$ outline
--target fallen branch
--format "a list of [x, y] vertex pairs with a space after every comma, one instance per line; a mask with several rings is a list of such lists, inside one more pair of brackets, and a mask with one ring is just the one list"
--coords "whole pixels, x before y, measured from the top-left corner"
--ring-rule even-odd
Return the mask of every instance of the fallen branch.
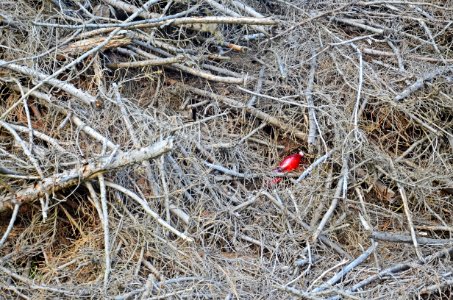
[[127, 152], [122, 152], [113, 157], [103, 157], [98, 159], [79, 168], [59, 173], [32, 184], [13, 193], [7, 193], [0, 202], [0, 212], [7, 210], [12, 205], [21, 204], [31, 202], [42, 197], [47, 193], [51, 194], [57, 191], [77, 185], [81, 182], [89, 179], [102, 173], [158, 157], [163, 154], [169, 151], [173, 148], [173, 138], [168, 139], [140, 149]]
[[45, 81], [46, 84], [50, 85], [63, 90], [69, 94], [77, 98], [87, 105], [95, 105], [97, 101], [97, 98], [77, 88], [73, 85], [69, 83], [53, 78], [49, 78], [51, 75], [46, 74], [34, 69], [5, 61], [0, 59], [0, 68], [6, 68], [11, 70], [34, 78], [40, 80]]

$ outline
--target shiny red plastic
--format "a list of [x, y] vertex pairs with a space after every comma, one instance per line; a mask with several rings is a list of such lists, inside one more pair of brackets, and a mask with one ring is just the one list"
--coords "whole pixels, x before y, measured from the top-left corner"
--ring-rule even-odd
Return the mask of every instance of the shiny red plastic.
[[298, 168], [303, 157], [303, 152], [298, 152], [300, 153], [293, 154], [284, 158], [282, 162], [280, 163], [278, 168], [274, 171], [276, 171], [280, 173], [290, 172]]

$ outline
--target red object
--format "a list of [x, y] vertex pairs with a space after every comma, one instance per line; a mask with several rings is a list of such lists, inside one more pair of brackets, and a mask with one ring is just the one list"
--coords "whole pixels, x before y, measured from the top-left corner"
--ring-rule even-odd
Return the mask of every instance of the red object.
[[[301, 152], [285, 157], [276, 169], [274, 169], [274, 172], [281, 174], [293, 171], [293, 170], [297, 169], [301, 162], [303, 157], [304, 157], [304, 152]], [[269, 183], [270, 186], [274, 185], [282, 181], [282, 177], [277, 177], [272, 179]]]
[[279, 173], [283, 173], [290, 172], [298, 168], [302, 159], [304, 155], [303, 152], [298, 152], [300, 153], [293, 154], [284, 158], [282, 162], [278, 165], [280, 166], [273, 171], [275, 171]]

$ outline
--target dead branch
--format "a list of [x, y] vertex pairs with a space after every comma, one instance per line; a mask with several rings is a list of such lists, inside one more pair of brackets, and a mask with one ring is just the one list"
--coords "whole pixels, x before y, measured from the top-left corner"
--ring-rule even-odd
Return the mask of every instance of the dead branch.
[[156, 158], [169, 151], [173, 148], [173, 142], [171, 138], [140, 149], [118, 153], [114, 158], [102, 157], [79, 168], [74, 169], [48, 177], [29, 186], [22, 188], [13, 194], [9, 193], [5, 195], [0, 203], [0, 212], [8, 209], [10, 205], [21, 204], [30, 202], [42, 197], [46, 194], [51, 193], [77, 185], [82, 181], [88, 180], [99, 173], [103, 173], [147, 160]]
[[[371, 238], [376, 239], [374, 240], [379, 240], [398, 243], [413, 243], [412, 238], [411, 236], [402, 234], [386, 232], [373, 231], [371, 234]], [[439, 239], [420, 237], [416, 237], [418, 245], [443, 245], [453, 243], [453, 239]]]
[[11, 70], [31, 77], [36, 80], [40, 80], [50, 85], [63, 90], [80, 100], [85, 104], [94, 106], [98, 100], [93, 96], [77, 88], [72, 84], [48, 77], [50, 77], [49, 75], [34, 69], [24, 66], [19, 65], [2, 60], [0, 60], [0, 68], [6, 68]]

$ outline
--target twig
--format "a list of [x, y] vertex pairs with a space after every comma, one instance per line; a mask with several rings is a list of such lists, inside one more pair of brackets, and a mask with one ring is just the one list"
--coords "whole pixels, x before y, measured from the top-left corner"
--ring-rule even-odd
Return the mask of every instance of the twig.
[[404, 188], [400, 182], [396, 182], [403, 202], [404, 210], [408, 223], [408, 224], [410, 231], [412, 240], [417, 256], [420, 260], [420, 261], [424, 261], [423, 255], [422, 254], [419, 249], [418, 244], [416, 233], [414, 228], [412, 219], [412, 215], [409, 208], [409, 204], [407, 198], [406, 193]]
[[361, 52], [359, 48], [352, 44], [355, 49], [356, 49], [359, 59], [359, 78], [358, 83], [356, 100], [354, 108], [353, 117], [353, 121], [355, 131], [356, 139], [357, 139], [358, 130], [359, 130], [358, 126], [358, 122], [359, 114], [358, 116], [359, 111], [361, 95], [363, 86], [363, 57]]
[[[371, 238], [378, 240], [393, 242], [400, 243], [413, 243], [413, 241], [412, 236], [405, 235], [396, 233], [385, 232], [373, 231], [371, 234]], [[420, 245], [443, 245], [453, 243], [453, 239], [437, 239], [421, 237], [416, 237], [417, 243]]]
[[373, 243], [367, 250], [350, 263], [342, 269], [342, 271], [336, 274], [331, 278], [319, 287], [313, 290], [312, 292], [315, 293], [319, 292], [329, 287], [334, 285], [344, 278], [344, 276], [348, 273], [353, 269], [363, 262], [373, 253], [376, 248], [378, 244], [377, 243]]
[[453, 248], [447, 248], [433, 254], [434, 255], [427, 256], [424, 262], [421, 261], [405, 263], [397, 264], [385, 269], [380, 272], [365, 279], [354, 285], [348, 292], [354, 292], [360, 289], [374, 281], [384, 278], [386, 275], [390, 275], [408, 270], [412, 268], [420, 266], [425, 264], [435, 259], [453, 255]]
[[231, 3], [232, 4], [237, 8], [245, 12], [254, 17], [260, 18], [264, 18], [264, 16], [251, 7], [241, 2], [236, 0], [232, 0]]
[[170, 202], [168, 186], [166, 179], [165, 166], [164, 167], [165, 161], [165, 157], [161, 156], [158, 163], [158, 167], [161, 181], [163, 189], [164, 195], [164, 204], [165, 210], [166, 220], [170, 225]]
[[13, 272], [6, 268], [7, 267], [0, 266], [0, 271], [8, 275], [17, 280], [22, 282], [32, 289], [40, 290], [57, 293], [67, 295], [65, 296], [70, 296], [74, 297], [78, 295], [63, 289], [60, 288], [62, 287], [53, 287], [45, 285], [39, 285], [35, 284], [33, 280], [28, 279], [28, 278]]
[[343, 164], [341, 175], [341, 176], [338, 180], [337, 186], [330, 206], [326, 213], [324, 215], [322, 219], [314, 233], [312, 235], [312, 240], [315, 242], [318, 238], [327, 223], [335, 210], [337, 205], [340, 198], [342, 198], [342, 191], [344, 195], [344, 192], [345, 186], [345, 180], [348, 175], [348, 165], [347, 158], [345, 158]]
[[[240, 17], [241, 15], [230, 9], [221, 4], [214, 0], [206, 0], [207, 3], [218, 10], [224, 13], [233, 17]], [[268, 32], [261, 26], [254, 26], [255, 29], [260, 32], [266, 35], [268, 35]], [[255, 24], [258, 25], [270, 25], [268, 24]], [[263, 17], [257, 17], [260, 19]]]
[[153, 59], [141, 61], [128, 62], [112, 63], [107, 64], [107, 67], [115, 69], [122, 68], [136, 68], [150, 66], [158, 66], [169, 65], [181, 62], [185, 59], [183, 55], [178, 55], [174, 57], [164, 58]]
[[104, 293], [107, 294], [109, 277], [111, 270], [110, 246], [110, 242], [109, 225], [108, 216], [107, 197], [105, 180], [103, 174], [99, 174], [98, 177], [100, 191], [101, 207], [102, 215], [100, 215], [102, 222], [104, 234], [104, 241], [105, 259], [104, 282]]
[[[300, 217], [298, 217], [286, 209], [284, 207], [282, 203], [281, 203], [270, 194], [266, 191], [261, 191], [261, 194], [265, 196], [275, 204], [283, 213], [287, 215], [294, 221], [303, 227], [305, 230], [310, 231], [311, 227], [300, 219]], [[317, 237], [322, 243], [331, 248], [343, 257], [350, 259], [352, 259], [353, 258], [338, 245], [330, 240], [325, 236], [321, 234]]]
[[[116, 100], [117, 104], [119, 107], [125, 124], [132, 141], [133, 145], [136, 149], [140, 149], [141, 145], [138, 138], [130, 119], [129, 114], [124, 104], [117, 84], [113, 82], [112, 87]], [[159, 188], [155, 180], [154, 181], [153, 171], [150, 163], [147, 159], [141, 162], [145, 169], [147, 174], [147, 178], [150, 185], [153, 189], [155, 194], [158, 194]]]
[[342, 10], [352, 5], [351, 3], [347, 3], [347, 4], [341, 6], [335, 9], [327, 11], [317, 14], [317, 15], [304, 20], [295, 25], [294, 25], [286, 30], [271, 38], [269, 40], [273, 40], [287, 34], [297, 28], [305, 24], [313, 21], [317, 19], [331, 14]]
[[[264, 75], [265, 67], [266, 66], [262, 66], [260, 70], [256, 86], [255, 87], [255, 93], [260, 93], [262, 88]], [[253, 95], [249, 101], [248, 100], [247, 106], [254, 106], [255, 104], [257, 95], [255, 94], [253, 94]]]
[[[79, 57], [68, 64], [62, 67], [51, 75], [44, 75], [45, 78], [41, 78], [39, 74], [37, 76], [41, 81], [32, 88], [24, 95], [17, 101], [21, 101], [27, 97], [33, 92], [40, 88], [44, 84], [49, 82], [53, 82], [57, 84], [56, 86], [61, 88], [71, 94], [80, 99], [81, 96], [85, 96], [80, 100], [92, 100], [87, 103], [91, 105], [96, 105], [96, 98], [95, 98], [76, 89], [75, 90], [71, 88], [73, 86], [64, 83], [60, 87], [60, 81], [55, 82], [54, 78], [76, 65], [82, 61], [86, 58], [96, 53], [101, 49], [119, 32], [121, 28], [117, 28], [110, 33], [106, 39], [97, 46], [86, 52]], [[146, 2], [142, 7], [133, 14], [127, 18], [124, 22], [127, 22], [137, 17], [142, 11], [146, 11], [147, 9], [155, 0], [151, 0]], [[0, 60], [0, 67], [5, 67], [9, 68], [8, 64], [12, 64], [13, 63]], [[4, 118], [9, 111], [7, 111], [0, 117], [0, 121]], [[22, 67], [17, 70], [26, 70], [25, 67]], [[35, 74], [35, 70], [31, 70], [31, 74]], [[18, 65], [13, 64], [13, 68]]]
[[[172, 63], [174, 64], [164, 66], [167, 68], [176, 69], [185, 72], [192, 75], [200, 77], [207, 80], [226, 83], [235, 84], [243, 84], [246, 78], [227, 77], [223, 76], [219, 76], [206, 72], [202, 70], [198, 70], [178, 63]], [[128, 48], [145, 57], [152, 59], [161, 59], [154, 55], [140, 49], [136, 47], [129, 46]]]
[[[316, 71], [317, 65], [317, 60], [315, 55], [311, 61], [307, 87], [305, 92], [305, 96], [307, 101], [309, 114], [309, 123], [308, 144], [310, 152], [313, 152], [313, 147], [316, 143], [317, 132], [318, 130], [316, 123], [316, 117], [313, 98], [313, 89]], [[315, 54], [315, 51], [313, 47], [312, 54]]]
[[356, 20], [352, 19], [341, 18], [333, 17], [332, 19], [335, 21], [349, 25], [372, 32], [376, 34], [381, 35], [385, 32], [384, 31], [383, 29], [376, 28], [360, 23]]
[[313, 296], [309, 293], [303, 291], [292, 287], [279, 285], [275, 285], [274, 287], [278, 289], [289, 293], [293, 295], [302, 298], [300, 299], [319, 300], [323, 299], [325, 298], [321, 298], [314, 296]]
[[420, 294], [426, 294], [438, 291], [442, 290], [441, 289], [441, 288], [446, 286], [451, 289], [451, 288], [453, 285], [453, 279], [448, 279], [437, 284], [431, 285], [424, 288], [419, 291]]
[[[105, 33], [114, 29], [118, 31], [125, 28], [130, 29], [156, 28], [158, 27], [175, 26], [199, 24], [223, 24], [246, 25], [253, 25], [251, 26], [264, 25], [273, 26], [279, 23], [275, 20], [268, 18], [238, 17], [213, 16], [197, 17], [191, 17], [171, 18], [167, 17], [127, 23], [126, 21], [122, 24], [97, 24], [75, 25], [68, 25], [34, 22], [34, 25], [69, 29], [94, 28], [101, 28], [104, 30], [98, 30], [97, 33]], [[87, 38], [87, 35], [82, 36]]]
[[312, 171], [319, 165], [325, 161], [331, 156], [334, 151], [334, 149], [331, 150], [316, 160], [307, 168], [304, 171], [297, 179], [296, 182], [300, 182], [301, 181], [311, 174]]
[[400, 101], [406, 98], [411, 94], [422, 88], [424, 86], [425, 82], [433, 79], [436, 77], [446, 73], [453, 70], [452, 66], [448, 66], [444, 67], [440, 67], [428, 73], [424, 74], [417, 79], [417, 81], [408, 87], [395, 97], [395, 101]]
[[169, 224], [150, 208], [146, 201], [133, 192], [119, 185], [109, 181], [105, 181], [106, 186], [113, 188], [130, 197], [134, 200], [141, 205], [145, 212], [153, 218], [161, 225], [165, 228], [184, 240], [189, 242], [193, 242], [194, 240], [176, 229]]
[[[53, 146], [57, 150], [60, 152], [64, 153], [67, 151], [61, 146], [60, 146], [59, 142], [53, 138], [43, 133], [38, 131], [35, 129], [33, 129], [33, 135], [38, 138], [44, 141]], [[29, 127], [21, 126], [22, 125], [9, 124], [9, 126], [17, 131], [26, 133], [30, 132], [30, 128]]]
[[[442, 60], [442, 59], [428, 57], [424, 56], [414, 55], [406, 55], [406, 57], [412, 59], [421, 61], [432, 62], [441, 62], [446, 63], [446, 62], [450, 63], [453, 62], [453, 59], [446, 59]], [[362, 53], [369, 54], [369, 55], [386, 56], [394, 57], [396, 54], [392, 52], [378, 50], [367, 48], [361, 48]]]
[[16, 220], [17, 216], [20, 206], [19, 204], [15, 204], [11, 218], [7, 228], [4, 233], [0, 241], [0, 248], [2, 248], [2, 247], [10, 233], [13, 227]]

